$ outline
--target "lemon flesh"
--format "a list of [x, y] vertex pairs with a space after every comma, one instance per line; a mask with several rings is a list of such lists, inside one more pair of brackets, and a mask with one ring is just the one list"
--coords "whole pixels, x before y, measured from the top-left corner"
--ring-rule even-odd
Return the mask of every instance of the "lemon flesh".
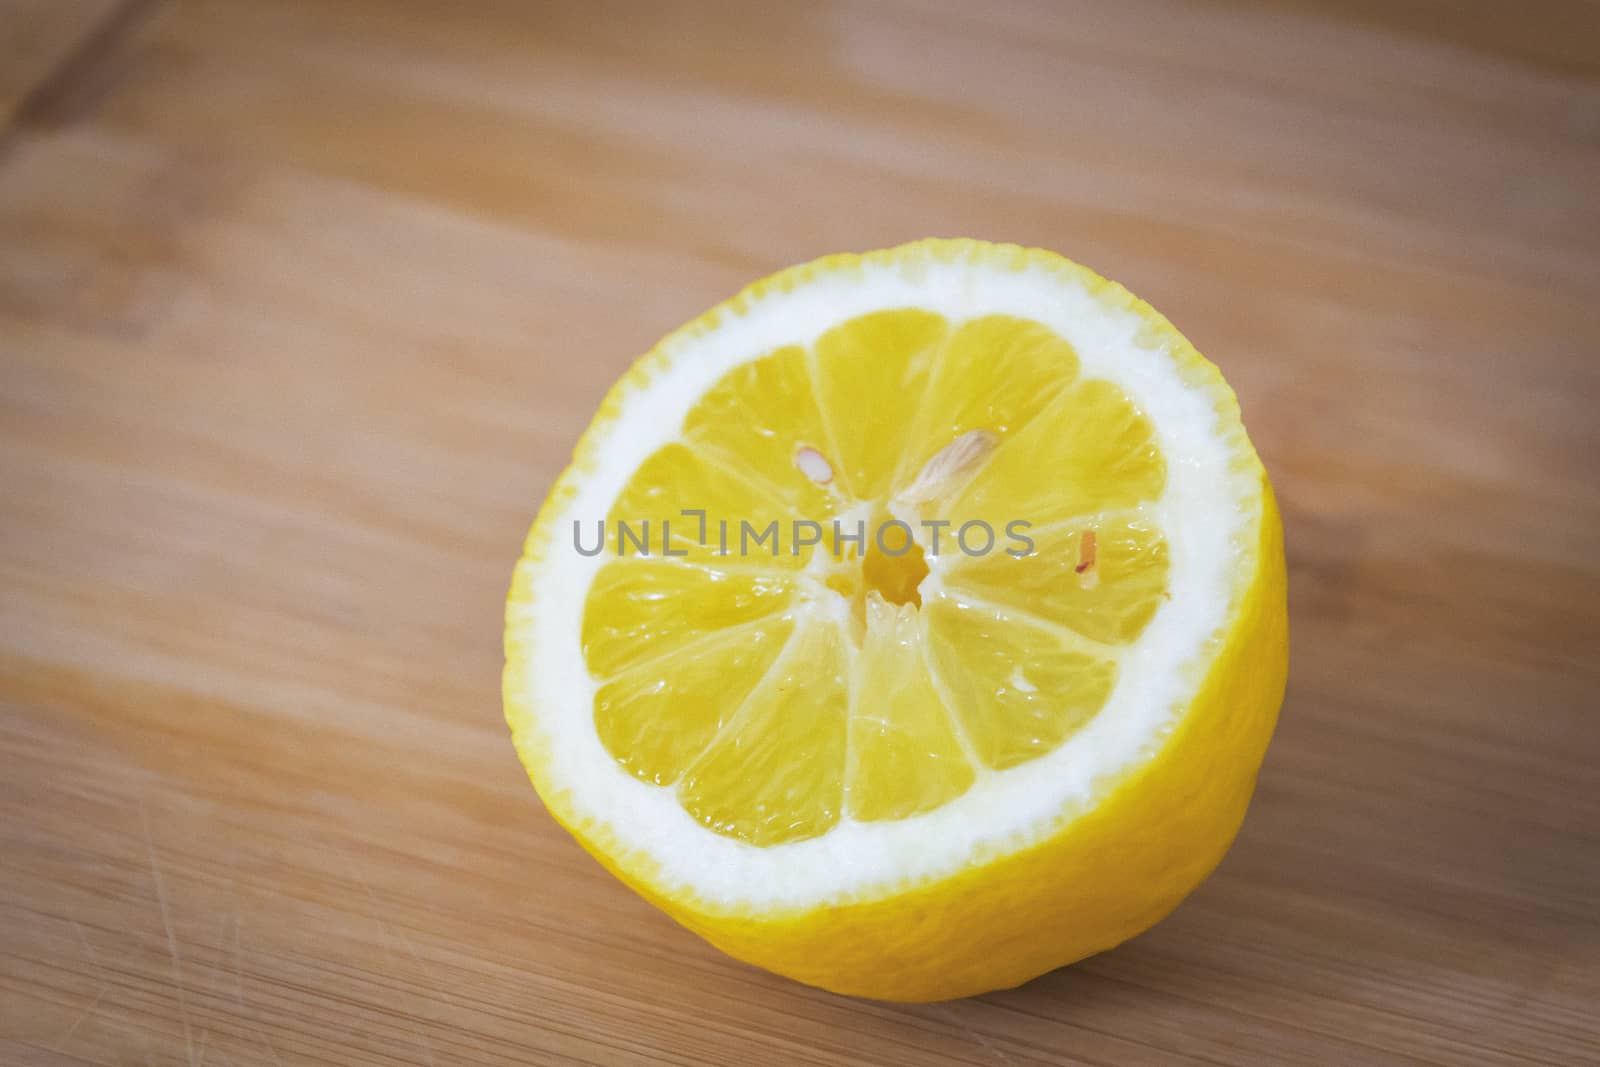
[[[1281, 532], [1267, 482], [1223, 380], [1158, 314], [1085, 270], [1049, 254], [971, 242], [925, 242], [863, 257], [834, 257], [769, 278], [662, 343], [614, 391], [535, 524], [508, 603], [506, 707], [521, 755], [550, 810], [609, 868], [685, 924], [738, 957], [837, 991], [902, 1000], [939, 999], [1009, 985], [1127, 938], [1167, 913], [1219, 860], [1238, 825], [1280, 702], [1287, 657]], [[575, 553], [583, 525], [601, 529], [598, 554]]]
[[[654, 453], [621, 493], [609, 517], [616, 557], [599, 571], [585, 607], [584, 648], [591, 674], [600, 679], [595, 721], [601, 741], [619, 764], [654, 785], [673, 786], [684, 809], [713, 831], [763, 846], [822, 835], [843, 819], [895, 819], [927, 811], [965, 792], [982, 770], [1001, 770], [1051, 752], [1099, 711], [1117, 680], [1119, 651], [1138, 638], [1165, 593], [1163, 534], [1141, 507], [1160, 498], [1166, 465], [1148, 420], [1115, 384], [1082, 376], [1073, 347], [1034, 320], [987, 315], [956, 325], [932, 311], [899, 308], [855, 317], [829, 330], [809, 348], [786, 347], [727, 373], [688, 413], [682, 438]], [[989, 436], [976, 471], [902, 504], [934, 457], [975, 430]], [[680, 516], [679, 557], [625, 555], [623, 523], [667, 529]], [[879, 523], [859, 547], [847, 542], [846, 515], [904, 516], [873, 567]], [[770, 552], [749, 553], [744, 529], [724, 553], [725, 522], [780, 523]], [[910, 535], [938, 575], [909, 585], [891, 563]], [[818, 522], [820, 543], [793, 537], [793, 516]], [[999, 531], [1026, 531], [1010, 552], [998, 549]], [[795, 460], [806, 451], [822, 460], [815, 480]], [[691, 501], [708, 514], [683, 523], [681, 507]], [[1080, 573], [1087, 544], [1107, 546]]]

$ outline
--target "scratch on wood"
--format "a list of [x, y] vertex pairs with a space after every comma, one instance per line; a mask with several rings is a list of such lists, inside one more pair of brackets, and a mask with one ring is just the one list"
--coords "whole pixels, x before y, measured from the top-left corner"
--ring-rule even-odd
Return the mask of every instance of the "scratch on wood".
[[[242, 954], [240, 928], [236, 903], [232, 917], [233, 931], [233, 966], [232, 971], [234, 982], [235, 999], [241, 1013], [253, 1016], [258, 1014], [251, 1009], [247, 1009], [242, 992], [241, 965]], [[272, 1057], [274, 1063], [282, 1067], [282, 1062], [264, 1024], [256, 1029]]]
[[153, 843], [153, 838], [146, 805], [141, 797], [140, 810], [148, 858], [157, 892], [158, 902], [165, 931], [174, 975], [186, 1047], [186, 1057], [191, 1067], [197, 1067], [190, 1023], [187, 1008], [181, 957], [172, 926], [163, 880]]
[[98, 1008], [107, 989], [107, 985], [102, 982], [98, 988], [91, 1002], [79, 1014], [67, 1030], [51, 1047], [54, 1052], [63, 1053], [65, 1048], [80, 1026]]
[[[390, 939], [390, 928], [378, 911], [378, 902], [371, 886], [360, 873], [347, 850], [340, 848], [338, 854], [354, 881], [362, 888], [370, 903], [369, 916], [377, 925], [386, 950], [392, 955], [396, 954]], [[407, 1019], [431, 1067], [436, 1067], [432, 1047], [424, 1032], [411, 1015], [407, 1014]], [[420, 968], [421, 962], [401, 931], [396, 928], [395, 932], [405, 944]]]
[[80, 944], [92, 965], [98, 970], [103, 969], [94, 950], [88, 942], [80, 924], [76, 919], [70, 920]]
[[1004, 1064], [1012, 1064], [1016, 1062], [1000, 1048], [994, 1045], [977, 1030], [969, 1026], [963, 1025], [962, 1030], [977, 1041], [985, 1050], [991, 1053]]
[[393, 929], [404, 947], [417, 965], [419, 971], [427, 976], [437, 984], [430, 967], [422, 961], [405, 931], [396, 925]]

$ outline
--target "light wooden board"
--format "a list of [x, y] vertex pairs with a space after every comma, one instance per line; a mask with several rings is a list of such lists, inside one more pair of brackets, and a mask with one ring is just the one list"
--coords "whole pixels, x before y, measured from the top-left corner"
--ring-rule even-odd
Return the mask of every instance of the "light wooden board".
[[[45, 1064], [967, 1063], [1575, 1063], [1600, 1061], [1600, 537], [1600, 32], [1592, 5], [899, 3], [750, 4], [217, 0], [127, 7], [0, 4], [0, 100], [30, 101], [5, 133], [0, 189], [0, 1061]], [[830, 997], [726, 960], [615, 884], [551, 822], [520, 772], [499, 715], [500, 615], [510, 569], [537, 504], [609, 383], [660, 335], [757, 276], [828, 251], [878, 247], [929, 234], [965, 234], [1057, 248], [1120, 280], [1164, 310], [1229, 375], [1285, 505], [1294, 657], [1283, 719], [1242, 837], [1218, 873], [1168, 921], [1124, 947], [1012, 991], [949, 1004], [903, 1008]]]

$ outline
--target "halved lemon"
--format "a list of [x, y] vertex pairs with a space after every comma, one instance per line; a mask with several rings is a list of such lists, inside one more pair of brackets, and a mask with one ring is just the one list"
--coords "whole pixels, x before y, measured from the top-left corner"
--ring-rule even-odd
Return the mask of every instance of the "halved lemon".
[[962, 240], [929, 240], [871, 254], [832, 256], [765, 279], [666, 338], [615, 386], [538, 515], [517, 568], [507, 608], [504, 703], [519, 755], [550, 811], [609, 870], [683, 924], [734, 956], [832, 991], [892, 1000], [941, 1000], [1013, 985], [1134, 936], [1164, 916], [1217, 865], [1241, 822], [1282, 698], [1288, 656], [1282, 527], [1267, 479], [1222, 376], [1161, 316], [1119, 287], [1052, 253]]

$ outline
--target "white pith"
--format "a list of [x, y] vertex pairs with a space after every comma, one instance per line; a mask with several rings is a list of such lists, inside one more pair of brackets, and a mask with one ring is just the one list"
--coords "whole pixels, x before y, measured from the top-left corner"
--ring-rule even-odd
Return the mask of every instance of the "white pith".
[[[1237, 454], [1210, 390], [1187, 383], [1166, 349], [1141, 337], [1144, 319], [1094, 298], [1073, 275], [1034, 264], [1020, 269], [967, 262], [896, 262], [830, 273], [762, 297], [739, 313], [728, 311], [708, 334], [675, 336], [663, 345], [666, 368], [630, 394], [575, 482], [575, 493], [540, 520], [554, 536], [531, 575], [527, 597], [510, 608], [511, 639], [537, 657], [518, 673], [517, 703], [537, 716], [518, 725], [522, 744], [540, 751], [546, 799], [617, 845], [616, 865], [651, 869], [655, 884], [721, 906], [794, 907], [867, 898], [887, 889], [938, 877], [1026, 846], [1096, 800], [1096, 786], [1154, 751], [1194, 692], [1231, 606], [1244, 531], [1255, 527], [1259, 488], [1233, 462]], [[568, 541], [574, 518], [593, 528], [646, 457], [676, 438], [685, 417], [704, 392], [734, 367], [784, 345], [809, 344], [831, 327], [872, 310], [925, 307], [957, 325], [969, 317], [998, 313], [1035, 319], [1076, 347], [1084, 377], [1105, 378], [1120, 387], [1149, 417], [1168, 463], [1164, 495], [1143, 509], [1168, 538], [1170, 595], [1137, 641], [1122, 652], [1119, 682], [1099, 714], [1055, 751], [1002, 773], [984, 770], [967, 793], [936, 810], [900, 821], [863, 823], [846, 818], [821, 837], [761, 849], [704, 828], [681, 807], [672, 788], [649, 785], [624, 771], [603, 747], [593, 726], [595, 683], [586, 670], [580, 640], [587, 591], [606, 556], [582, 557]], [[939, 563], [932, 559], [924, 599], [939, 583]], [[833, 616], [840, 608], [823, 596], [814, 610]]]

